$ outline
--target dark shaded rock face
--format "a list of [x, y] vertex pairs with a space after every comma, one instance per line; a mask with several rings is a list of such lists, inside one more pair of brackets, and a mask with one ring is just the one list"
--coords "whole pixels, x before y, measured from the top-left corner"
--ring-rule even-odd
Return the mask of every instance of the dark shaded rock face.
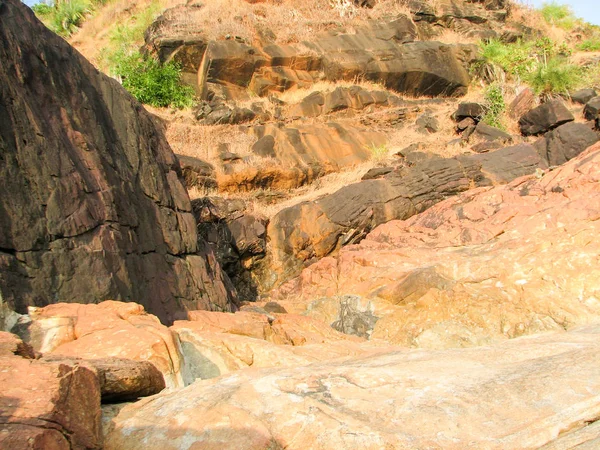
[[59, 301], [66, 302], [93, 303], [108, 299], [139, 302], [166, 322], [185, 317], [186, 309], [230, 310], [233, 302], [225, 276], [211, 254], [199, 254], [196, 228], [188, 196], [181, 181], [178, 162], [152, 117], [113, 80], [101, 74], [63, 40], [46, 29], [26, 6], [17, 0], [0, 0], [0, 180], [0, 287], [5, 303], [21, 313], [30, 305], [41, 306]]
[[531, 110], [520, 118], [519, 124], [522, 134], [528, 136], [541, 134], [551, 130], [565, 123], [573, 121], [574, 117], [566, 107], [562, 101], [558, 100], [554, 100], [543, 104]]

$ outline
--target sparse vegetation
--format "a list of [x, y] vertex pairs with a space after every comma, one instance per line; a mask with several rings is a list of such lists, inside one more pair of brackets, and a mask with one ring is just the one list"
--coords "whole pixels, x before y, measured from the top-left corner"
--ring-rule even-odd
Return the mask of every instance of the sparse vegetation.
[[557, 44], [548, 38], [541, 38], [534, 41], [519, 41], [513, 44], [508, 44], [493, 40], [481, 44], [483, 61], [476, 69], [480, 77], [491, 83], [503, 81], [506, 75], [518, 83], [524, 81], [529, 85], [539, 94], [546, 97], [558, 94], [566, 94], [577, 86], [581, 80], [582, 72], [580, 68], [570, 63], [569, 58], [572, 50], [565, 44]]
[[65, 0], [52, 5], [43, 3], [32, 6], [34, 13], [51, 29], [56, 33], [64, 37], [68, 37], [75, 33], [86, 19], [99, 6], [106, 4], [108, 0]]
[[380, 145], [373, 144], [368, 147], [371, 155], [371, 160], [377, 162], [381, 162], [389, 156], [390, 150], [388, 146], [384, 144]]
[[528, 74], [526, 80], [536, 93], [544, 97], [550, 97], [554, 94], [561, 94], [568, 95], [569, 91], [577, 87], [581, 78], [581, 69], [578, 67], [569, 63], [565, 58], [557, 57], [546, 60], [540, 60], [532, 72]]
[[593, 38], [587, 39], [580, 43], [576, 45], [576, 48], [581, 51], [586, 51], [591, 52], [600, 51], [600, 37], [596, 37], [598, 38]]
[[545, 21], [550, 24], [566, 30], [572, 30], [580, 21], [575, 16], [570, 6], [552, 1], [553, 2], [543, 3], [540, 11]]
[[487, 87], [485, 94], [485, 100], [486, 112], [483, 118], [483, 122], [489, 125], [502, 129], [506, 128], [502, 121], [502, 116], [506, 108], [502, 87], [499, 83], [494, 83]]

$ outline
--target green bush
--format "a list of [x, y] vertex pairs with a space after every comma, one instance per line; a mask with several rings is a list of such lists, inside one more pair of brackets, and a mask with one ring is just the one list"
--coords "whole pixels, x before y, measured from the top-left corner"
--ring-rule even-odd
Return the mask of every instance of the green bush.
[[44, 3], [40, 3], [32, 6], [31, 7], [31, 8], [35, 14], [39, 17], [45, 17], [50, 15], [53, 13], [54, 9], [52, 6]]
[[495, 39], [480, 43], [482, 59], [487, 63], [501, 69], [512, 76], [521, 77], [532, 69], [535, 63], [535, 59], [532, 53], [532, 43], [528, 43], [520, 41], [513, 44], [507, 44]]
[[575, 89], [578, 85], [581, 79], [582, 74], [580, 68], [569, 63], [567, 59], [560, 57], [554, 57], [545, 61], [540, 60], [532, 72], [526, 76], [526, 80], [536, 93], [543, 96], [548, 97], [554, 94], [563, 94], [568, 95], [569, 90]]
[[506, 129], [501, 119], [506, 107], [504, 100], [502, 87], [500, 83], [494, 83], [487, 87], [485, 94], [485, 100], [486, 112], [482, 120], [486, 124], [502, 129]]
[[136, 99], [142, 103], [158, 107], [165, 107], [170, 106], [178, 108], [192, 107], [194, 100], [194, 88], [181, 84], [181, 71], [179, 66], [174, 63], [161, 64], [156, 60], [150, 57], [145, 57], [136, 52], [128, 55], [122, 54], [116, 60], [115, 73], [121, 78], [123, 87], [129, 91]]
[[576, 45], [576, 48], [581, 51], [589, 51], [591, 52], [596, 51], [600, 51], [600, 38], [594, 39], [593, 37], [592, 39], [588, 39]]
[[92, 13], [92, 8], [91, 3], [87, 0], [67, 0], [56, 5], [52, 14], [50, 22], [50, 28], [58, 34], [67, 37], [74, 33], [81, 25], [87, 16]]
[[573, 12], [570, 6], [552, 1], [548, 3], [543, 3], [540, 12], [547, 23], [557, 26], [566, 30], [570, 30], [574, 28], [578, 21]]

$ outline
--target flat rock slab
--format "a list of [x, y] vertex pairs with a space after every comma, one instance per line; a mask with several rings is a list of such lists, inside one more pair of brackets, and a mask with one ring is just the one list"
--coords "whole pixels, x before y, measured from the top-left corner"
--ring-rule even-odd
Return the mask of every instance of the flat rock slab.
[[517, 339], [489, 347], [428, 352], [397, 350], [364, 355], [357, 358], [287, 369], [248, 370], [227, 376], [195, 383], [180, 391], [164, 394], [125, 407], [113, 420], [113, 428], [106, 438], [106, 450], [135, 449], [178, 450], [184, 448], [255, 450], [271, 448], [304, 449], [371, 449], [394, 448], [481, 449], [538, 448], [571, 434], [575, 445], [598, 437], [598, 428], [586, 427], [600, 417], [600, 401], [596, 394], [600, 389], [600, 326], [593, 326], [572, 331]]

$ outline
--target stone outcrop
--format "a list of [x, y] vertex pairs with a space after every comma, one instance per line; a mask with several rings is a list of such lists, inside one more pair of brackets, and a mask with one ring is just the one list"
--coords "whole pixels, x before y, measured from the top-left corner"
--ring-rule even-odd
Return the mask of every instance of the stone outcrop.
[[139, 301], [166, 322], [184, 316], [187, 309], [231, 310], [234, 295], [229, 292], [222, 272], [212, 255], [199, 253], [195, 224], [176, 158], [150, 115], [115, 81], [100, 73], [62, 39], [45, 28], [25, 5], [15, 0], [3, 0], [0, 4], [0, 60], [0, 179], [0, 283], [4, 301], [17, 312], [24, 313], [28, 306], [41, 306], [59, 301], [93, 303], [112, 298], [128, 301]]
[[178, 392], [162, 394], [126, 407], [112, 420], [112, 429], [105, 441], [106, 450], [139, 448], [142, 441], [146, 449], [177, 450], [191, 443], [200, 443], [204, 448], [245, 449], [285, 448], [290, 449], [325, 448], [329, 449], [434, 448], [456, 449], [475, 448], [497, 449], [518, 448], [571, 448], [580, 444], [593, 449], [598, 443], [600, 433], [596, 424], [600, 408], [596, 394], [600, 388], [600, 330], [597, 325], [571, 331], [517, 339], [489, 347], [435, 351], [377, 351], [356, 357], [285, 369], [248, 370], [193, 384]]
[[522, 134], [526, 136], [542, 134], [568, 122], [574, 121], [574, 117], [561, 100], [554, 100], [543, 104], [529, 111], [519, 119], [519, 126]]
[[146, 313], [140, 304], [106, 301], [96, 305], [68, 304], [54, 304], [30, 312], [29, 322], [24, 321], [14, 329], [25, 342], [30, 344], [36, 351], [53, 357], [78, 358], [89, 360], [116, 358], [150, 362], [162, 373], [167, 387], [177, 387], [183, 385], [181, 370], [182, 363], [178, 343], [168, 328], [161, 324], [157, 318]]
[[[370, 337], [404, 345], [435, 347], [483, 345], [493, 340], [584, 324], [600, 319], [600, 304], [595, 293], [600, 287], [596, 265], [591, 263], [600, 252], [596, 238], [600, 208], [600, 144], [596, 144], [584, 153], [555, 170], [517, 179], [505, 186], [478, 188], [449, 199], [406, 221], [393, 221], [378, 227], [360, 244], [343, 248], [336, 258], [326, 258], [305, 269], [298, 278], [284, 285], [270, 297], [289, 311], [305, 311], [311, 315], [323, 310], [315, 300], [348, 294], [359, 295], [371, 303], [372, 314], [379, 318]], [[337, 318], [322, 311], [319, 317], [330, 324]]]
[[445, 198], [478, 186], [506, 183], [519, 176], [532, 173], [538, 168], [546, 168], [547, 164], [532, 145], [523, 144], [480, 155], [466, 155], [448, 159], [436, 158], [426, 160], [409, 167], [391, 171], [379, 179], [365, 181], [347, 186], [332, 194], [312, 202], [306, 202], [284, 209], [272, 218], [267, 228], [269, 240], [269, 250], [261, 265], [254, 273], [256, 284], [266, 291], [297, 275], [304, 266], [337, 251], [340, 247], [360, 241], [375, 226], [394, 219], [406, 219], [425, 210]]

